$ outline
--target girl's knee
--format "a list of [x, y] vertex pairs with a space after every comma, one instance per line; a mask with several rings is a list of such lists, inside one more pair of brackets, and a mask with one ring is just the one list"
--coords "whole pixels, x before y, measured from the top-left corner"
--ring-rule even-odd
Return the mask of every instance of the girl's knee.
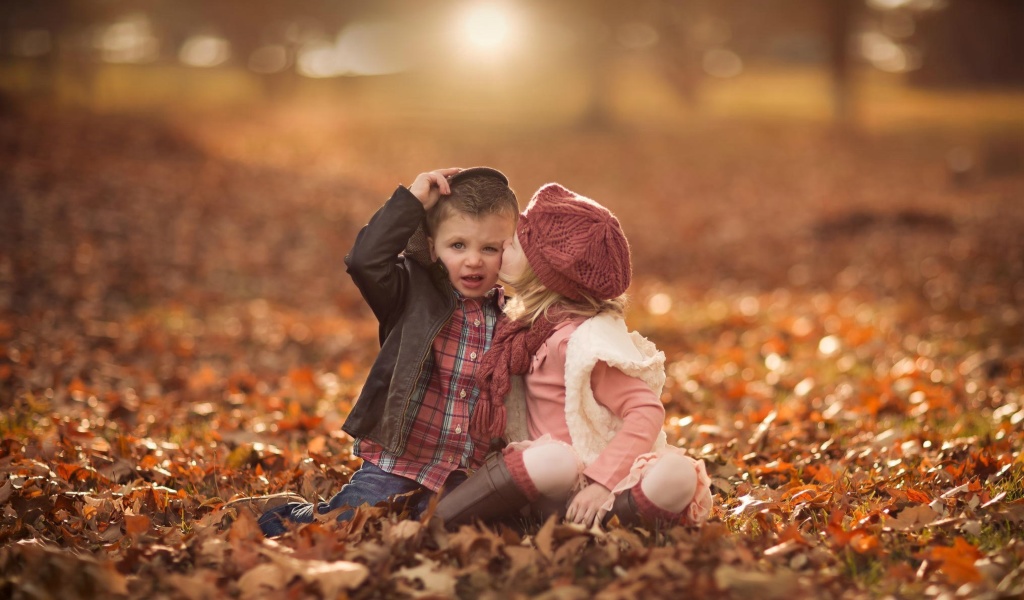
[[682, 512], [694, 497], [697, 490], [698, 478], [692, 459], [685, 456], [674, 454], [668, 454], [660, 457], [644, 474], [640, 482], [643, 493], [658, 507], [669, 512]]
[[556, 497], [567, 495], [579, 478], [579, 461], [574, 451], [567, 446], [559, 443], [551, 443], [532, 446], [523, 451], [523, 461], [527, 472], [537, 489], [543, 496]]

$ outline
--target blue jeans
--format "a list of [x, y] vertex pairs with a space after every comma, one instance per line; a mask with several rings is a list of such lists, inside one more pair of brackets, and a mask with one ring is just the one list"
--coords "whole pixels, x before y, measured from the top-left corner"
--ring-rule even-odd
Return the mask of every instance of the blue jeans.
[[[344, 506], [357, 507], [364, 504], [375, 505], [395, 496], [415, 492], [408, 497], [406, 506], [412, 518], [417, 518], [426, 508], [434, 494], [431, 490], [413, 480], [386, 472], [369, 462], [364, 462], [361, 467], [330, 501], [316, 504], [293, 502], [274, 508], [260, 516], [259, 525], [264, 534], [269, 537], [280, 535], [288, 530], [285, 521], [292, 521], [298, 523], [312, 523], [315, 519], [315, 514], [323, 514]], [[441, 493], [443, 495], [465, 480], [466, 474], [460, 471], [455, 471], [448, 478]], [[355, 510], [345, 510], [337, 518], [338, 522], [351, 519]]]

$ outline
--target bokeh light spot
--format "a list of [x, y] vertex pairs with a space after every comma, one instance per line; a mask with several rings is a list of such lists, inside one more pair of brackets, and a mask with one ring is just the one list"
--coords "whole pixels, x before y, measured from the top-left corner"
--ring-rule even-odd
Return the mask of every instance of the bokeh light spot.
[[226, 39], [210, 35], [196, 35], [188, 38], [179, 51], [179, 59], [182, 63], [196, 67], [214, 67], [227, 61], [230, 55], [230, 43]]
[[672, 299], [668, 294], [662, 293], [656, 293], [650, 297], [647, 303], [647, 308], [650, 313], [654, 315], [663, 315], [669, 312], [672, 307]]

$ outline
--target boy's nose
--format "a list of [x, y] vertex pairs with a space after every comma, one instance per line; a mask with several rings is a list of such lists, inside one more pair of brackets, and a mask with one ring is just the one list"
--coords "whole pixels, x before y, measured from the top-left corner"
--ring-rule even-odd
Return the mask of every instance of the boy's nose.
[[483, 260], [482, 259], [482, 254], [477, 252], [471, 252], [467, 258], [467, 263], [473, 265], [477, 265], [482, 264]]

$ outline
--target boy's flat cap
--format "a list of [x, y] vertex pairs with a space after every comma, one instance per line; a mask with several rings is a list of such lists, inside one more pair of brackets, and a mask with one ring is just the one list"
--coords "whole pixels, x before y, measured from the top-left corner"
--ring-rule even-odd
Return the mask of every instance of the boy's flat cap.
[[478, 166], [465, 169], [447, 178], [451, 184], [467, 178], [475, 176], [489, 176], [497, 178], [506, 185], [508, 184], [508, 177], [496, 169], [484, 166]]

